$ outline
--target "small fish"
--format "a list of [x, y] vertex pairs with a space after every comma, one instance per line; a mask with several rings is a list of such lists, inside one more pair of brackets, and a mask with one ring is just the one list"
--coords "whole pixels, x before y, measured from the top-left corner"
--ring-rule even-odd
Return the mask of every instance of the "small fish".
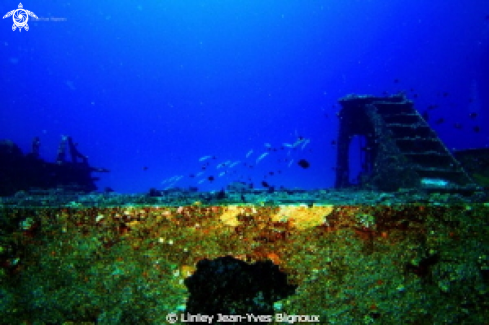
[[220, 172], [218, 176], [218, 177], [222, 177], [223, 176], [227, 173], [223, 171], [224, 172]]
[[471, 113], [470, 112], [469, 116], [471, 119], [475, 119], [476, 118], [478, 114], [475, 112]]
[[199, 171], [196, 175], [196, 177], [197, 177], [201, 176], [204, 172], [202, 170], [200, 173]]
[[200, 162], [202, 162], [213, 157], [214, 156], [207, 155], [209, 156], [204, 156], [199, 159]]
[[217, 165], [216, 168], [217, 169], [219, 169], [227, 166], [232, 162], [228, 160], [228, 161], [223, 162]]
[[310, 139], [305, 139], [303, 142], [302, 147], [301, 145], [301, 150], [303, 150], [306, 146], [309, 142], [310, 144]]
[[295, 148], [299, 146], [302, 142], [303, 141], [299, 139], [299, 140], [296, 141], [292, 146], [292, 148]]
[[256, 163], [257, 165], [259, 162], [260, 161], [268, 155], [268, 152], [266, 152], [262, 154], [257, 158]]
[[305, 159], [301, 159], [300, 161], [299, 159], [298, 165], [303, 168], [306, 169], [310, 167], [310, 163], [306, 160]]
[[288, 167], [291, 167], [294, 161], [294, 159], [293, 159], [289, 162]]
[[271, 144], [270, 143], [266, 143], [263, 145], [267, 148], [272, 148]]
[[222, 168], [226, 166], [230, 163], [229, 159], [228, 161], [223, 162], [217, 165], [216, 168], [217, 169], [218, 169]]
[[198, 184], [202, 184], [205, 180], [206, 179], [203, 179], [199, 180]]
[[250, 157], [253, 152], [252, 148], [251, 150], [248, 151], [246, 155], [246, 158], [249, 158], [249, 155]]
[[229, 167], [231, 168], [239, 164], [240, 162], [241, 161], [236, 161], [232, 163], [231, 163]]
[[304, 145], [305, 147], [304, 143], [306, 143], [306, 144], [310, 142], [310, 139], [307, 139], [301, 136], [300, 135], [297, 139], [297, 141], [292, 144], [284, 143], [283, 144], [285, 147], [294, 148], [298, 147], [300, 145]]

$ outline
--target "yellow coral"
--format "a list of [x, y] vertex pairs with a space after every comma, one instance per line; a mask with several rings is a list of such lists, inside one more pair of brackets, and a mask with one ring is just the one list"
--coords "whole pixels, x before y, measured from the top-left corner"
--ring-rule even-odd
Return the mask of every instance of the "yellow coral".
[[191, 265], [182, 265], [180, 268], [180, 274], [185, 278], [192, 275], [195, 272], [196, 268], [195, 266]]
[[309, 207], [301, 205], [299, 206], [280, 206], [279, 212], [272, 216], [272, 221], [288, 221], [292, 223], [296, 228], [301, 229], [305, 229], [314, 227], [322, 224], [325, 222], [325, 218], [334, 210], [334, 206], [330, 205], [322, 206]]
[[241, 209], [237, 206], [236, 206], [231, 205], [227, 206], [224, 212], [220, 217], [220, 220], [225, 224], [229, 226], [237, 226], [241, 224], [238, 219], [237, 216], [241, 213]]

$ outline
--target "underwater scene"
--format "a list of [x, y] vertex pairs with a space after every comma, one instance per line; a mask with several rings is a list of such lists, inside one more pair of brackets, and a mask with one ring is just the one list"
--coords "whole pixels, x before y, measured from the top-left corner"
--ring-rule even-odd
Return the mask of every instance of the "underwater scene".
[[0, 5], [2, 19], [0, 25], [0, 324], [291, 324], [489, 324], [489, 0], [454, 1], [348, 0], [242, 0], [18, 1], [3, 0]]

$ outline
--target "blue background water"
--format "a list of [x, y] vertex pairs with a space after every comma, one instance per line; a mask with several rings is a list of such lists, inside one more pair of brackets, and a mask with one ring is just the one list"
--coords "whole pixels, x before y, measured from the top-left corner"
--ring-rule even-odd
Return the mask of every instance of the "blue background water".
[[[151, 187], [164, 188], [173, 182], [161, 182], [176, 175], [184, 175], [174, 186], [198, 185], [202, 190], [219, 189], [234, 180], [247, 180], [259, 188], [262, 180], [276, 186], [311, 188], [325, 188], [333, 185], [336, 147], [331, 144], [337, 133], [337, 99], [351, 93], [382, 95], [404, 90], [421, 112], [431, 105], [439, 106], [430, 112], [430, 122], [451, 149], [488, 145], [489, 139], [489, 0], [454, 1], [397, 0], [381, 1], [246, 0], [240, 1], [185, 0], [151, 1], [31, 1], [23, 2], [24, 8], [47, 20], [29, 21], [30, 31], [12, 32], [12, 17], [1, 20], [0, 28], [0, 138], [10, 138], [28, 152], [33, 136], [41, 136], [41, 156], [53, 162], [61, 135], [71, 135], [92, 165], [108, 168], [112, 173], [103, 175], [98, 187], [109, 186], [120, 192], [144, 192]], [[279, 150], [283, 143], [294, 143], [299, 135], [311, 140], [304, 150]], [[201, 177], [193, 177], [203, 168], [199, 158], [206, 155], [217, 156]], [[277, 148], [252, 169], [244, 166], [245, 161], [254, 166], [259, 155], [267, 151], [266, 142]], [[1, 1], [2, 15], [18, 7], [17, 1]], [[228, 160], [242, 162], [231, 169], [216, 169], [215, 165]], [[306, 159], [312, 166], [306, 170], [296, 164], [299, 159]], [[468, 118], [470, 112], [478, 112], [477, 119]], [[251, 148], [255, 151], [247, 160], [244, 156]], [[212, 175], [216, 181], [198, 181]], [[453, 127], [454, 123], [462, 123], [462, 130]], [[480, 132], [474, 132], [473, 126], [480, 126]], [[442, 117], [445, 123], [434, 123]], [[51, 18], [66, 18], [62, 22]], [[219, 178], [220, 171], [228, 172]]]

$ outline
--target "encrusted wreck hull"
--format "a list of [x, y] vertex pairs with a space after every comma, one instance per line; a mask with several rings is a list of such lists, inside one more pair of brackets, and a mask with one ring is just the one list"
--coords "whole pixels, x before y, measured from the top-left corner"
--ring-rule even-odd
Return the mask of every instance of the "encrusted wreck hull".
[[[264, 310], [273, 315], [311, 315], [323, 323], [340, 324], [439, 324], [444, 323], [481, 324], [489, 318], [488, 298], [489, 292], [489, 230], [486, 225], [489, 206], [483, 203], [438, 203], [330, 204], [322, 203], [269, 205], [261, 204], [223, 204], [155, 205], [85, 206], [72, 204], [55, 207], [32, 207], [4, 206], [1, 211], [2, 229], [2, 269], [3, 319], [13, 323], [29, 322], [79, 324], [83, 322], [102, 324], [165, 324], [169, 313], [176, 313], [179, 323], [190, 313], [223, 312], [231, 310], [258, 314]], [[236, 293], [236, 302], [216, 288], [227, 289], [226, 273], [267, 261], [253, 272], [276, 279], [278, 270], [287, 278], [281, 287], [265, 288], [251, 300], [244, 292]], [[207, 283], [199, 288], [197, 279], [203, 275]], [[249, 281], [245, 271], [236, 283]], [[219, 261], [213, 269], [210, 261]]]

